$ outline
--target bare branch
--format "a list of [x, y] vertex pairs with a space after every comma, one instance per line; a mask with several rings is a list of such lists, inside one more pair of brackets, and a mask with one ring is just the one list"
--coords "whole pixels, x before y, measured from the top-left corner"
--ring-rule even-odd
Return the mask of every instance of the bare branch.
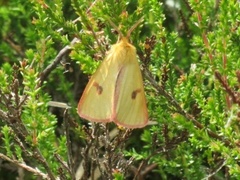
[[[41, 74], [40, 79], [40, 85], [38, 86], [41, 86], [44, 81], [51, 72], [51, 71], [55, 69], [62, 59], [62, 57], [66, 54], [70, 53], [71, 49], [71, 46], [68, 45], [66, 46], [62, 49], [61, 50], [56, 57], [52, 63], [45, 68]], [[78, 40], [79, 39], [75, 38], [71, 41], [71, 45], [75, 44]]]
[[3, 154], [1, 152], [0, 154], [0, 158], [12, 163], [19, 167], [20, 167], [30, 172], [31, 172], [36, 175], [39, 176], [44, 179], [50, 180], [50, 179], [47, 174], [45, 174], [38, 169], [35, 169], [29, 166], [24, 163], [22, 163], [16, 160], [11, 159]]

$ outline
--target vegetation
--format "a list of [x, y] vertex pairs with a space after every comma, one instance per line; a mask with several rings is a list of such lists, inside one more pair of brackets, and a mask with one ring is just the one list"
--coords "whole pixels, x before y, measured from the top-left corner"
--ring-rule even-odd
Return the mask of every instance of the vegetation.
[[[0, 21], [1, 27], [0, 40], [0, 121], [1, 139], [0, 154], [1, 162], [0, 179], [102, 179], [152, 179], [239, 179], [240, 175], [240, 110], [240, 14], [240, 3], [236, 0], [197, 0], [167, 1], [161, 0], [117, 1], [111, 0], [99, 1], [75, 0], [67, 1], [57, 0], [53, 1], [41, 0], [0, 1]], [[112, 44], [116, 43], [118, 35], [107, 19], [111, 19], [124, 34], [138, 20], [144, 15], [144, 21], [131, 35], [132, 44], [136, 47], [144, 79], [145, 92], [147, 97], [150, 124], [142, 129], [125, 129], [112, 124], [92, 123], [79, 117], [76, 110], [79, 99], [88, 79], [105, 56]]]

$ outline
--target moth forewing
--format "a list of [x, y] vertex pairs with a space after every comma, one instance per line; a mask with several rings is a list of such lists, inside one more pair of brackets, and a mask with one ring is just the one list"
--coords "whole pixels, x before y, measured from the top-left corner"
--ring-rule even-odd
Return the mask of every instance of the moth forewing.
[[111, 121], [112, 113], [114, 91], [116, 79], [116, 74], [118, 70], [113, 60], [113, 53], [110, 49], [109, 53], [106, 58], [98, 68], [97, 70], [91, 78], [88, 83], [79, 102], [78, 107], [78, 113], [82, 118], [90, 120], [96, 122], [107, 122]]
[[117, 124], [128, 128], [138, 128], [142, 127], [146, 125], [148, 121], [148, 115], [145, 96], [144, 92], [142, 76], [137, 59], [135, 47], [130, 44], [124, 40], [122, 46], [123, 49], [120, 51], [125, 55], [124, 59], [124, 66], [122, 66], [120, 71], [119, 71], [117, 79], [115, 88], [114, 105], [114, 109], [116, 113], [116, 117], [113, 121]]

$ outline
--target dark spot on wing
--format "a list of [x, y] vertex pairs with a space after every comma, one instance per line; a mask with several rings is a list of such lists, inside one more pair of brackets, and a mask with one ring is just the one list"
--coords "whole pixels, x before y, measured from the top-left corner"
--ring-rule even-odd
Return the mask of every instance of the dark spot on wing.
[[100, 86], [96, 81], [95, 83], [94, 81], [93, 86], [96, 87], [96, 90], [99, 95], [101, 95], [103, 90], [102, 86]]
[[134, 90], [132, 93], [131, 97], [132, 99], [136, 99], [137, 94], [141, 92], [141, 89], [136, 89], [138, 90]]

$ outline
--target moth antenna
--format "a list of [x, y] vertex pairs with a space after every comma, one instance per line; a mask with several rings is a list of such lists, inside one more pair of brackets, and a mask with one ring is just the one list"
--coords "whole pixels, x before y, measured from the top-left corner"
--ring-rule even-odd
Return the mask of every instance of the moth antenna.
[[114, 23], [109, 19], [107, 19], [113, 28], [119, 33], [120, 37], [120, 38], [124, 37], [122, 33]]
[[144, 18], [144, 16], [142, 16], [132, 27], [128, 30], [126, 38], [127, 37], [129, 39], [132, 32], [141, 22]]

